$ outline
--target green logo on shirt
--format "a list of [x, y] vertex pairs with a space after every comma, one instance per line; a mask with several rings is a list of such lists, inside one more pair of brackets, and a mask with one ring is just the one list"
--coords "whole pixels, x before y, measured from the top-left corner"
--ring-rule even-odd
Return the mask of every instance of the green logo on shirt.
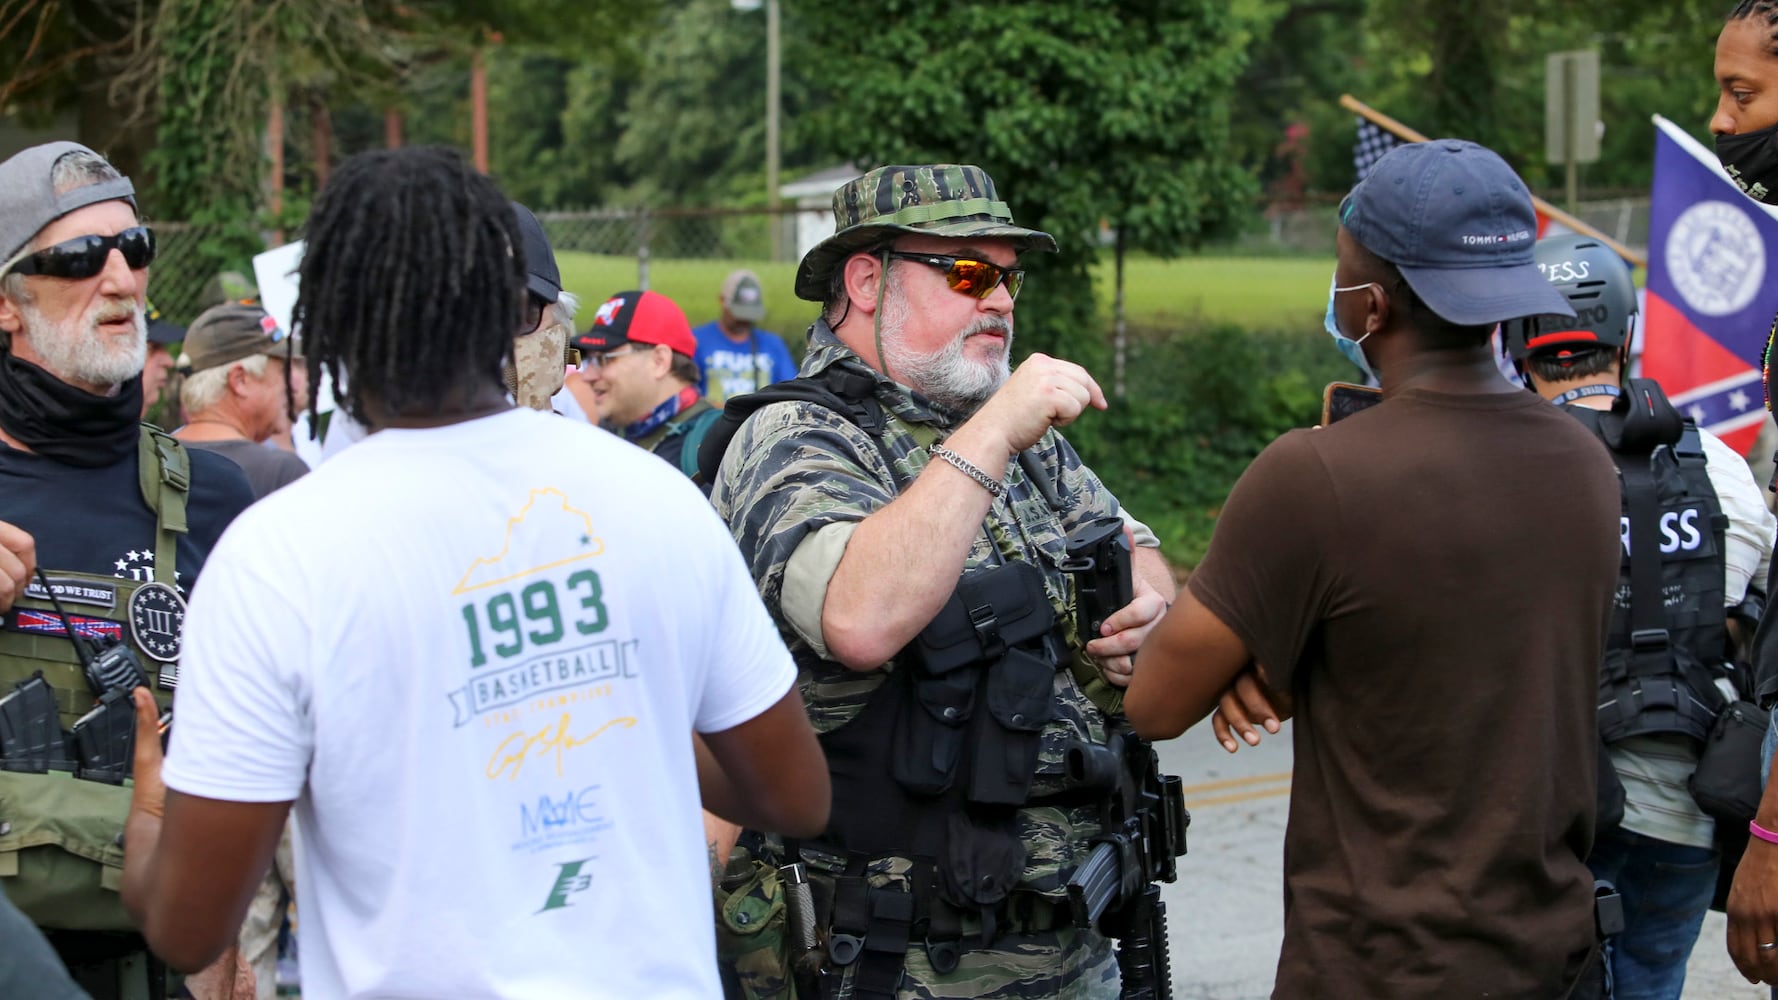
[[593, 859], [589, 858], [560, 864], [557, 877], [544, 905], [537, 913], [568, 906], [570, 894], [584, 891], [591, 887], [592, 876], [579, 874], [582, 867]]

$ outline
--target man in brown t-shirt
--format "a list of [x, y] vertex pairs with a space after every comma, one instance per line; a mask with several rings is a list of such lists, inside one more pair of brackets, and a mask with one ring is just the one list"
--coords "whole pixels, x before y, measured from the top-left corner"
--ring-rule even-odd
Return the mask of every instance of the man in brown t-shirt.
[[1282, 998], [1599, 997], [1591, 876], [1583, 862], [1593, 840], [1597, 675], [1617, 573], [1619, 503], [1613, 466], [1598, 441], [1564, 413], [1501, 378], [1487, 342], [1494, 323], [1532, 313], [1572, 311], [1533, 266], [1534, 213], [1526, 188], [1498, 156], [1474, 144], [1442, 140], [1392, 150], [1342, 204], [1334, 296], [1335, 338], [1382, 378], [1383, 402], [1331, 427], [1286, 433], [1256, 459], [1229, 496], [1208, 554], [1175, 606], [1143, 645], [1125, 706], [1132, 724], [1146, 737], [1172, 737], [1209, 713], [1243, 670], [1280, 706], [1294, 706], [1296, 771], [1285, 845], [1285, 935], [1274, 996]]

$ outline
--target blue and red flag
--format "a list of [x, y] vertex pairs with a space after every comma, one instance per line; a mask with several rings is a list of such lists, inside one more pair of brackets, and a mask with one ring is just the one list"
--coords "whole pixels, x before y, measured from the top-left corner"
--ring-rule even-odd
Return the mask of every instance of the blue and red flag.
[[1772, 248], [1778, 248], [1778, 216], [1744, 196], [1724, 172], [1714, 154], [1668, 120], [1655, 115], [1657, 125], [1642, 357], [1642, 373], [1659, 381], [1675, 405], [1742, 454], [1748, 453], [1765, 419], [1760, 369], [1761, 354], [1778, 308], [1778, 281], [1767, 281]]

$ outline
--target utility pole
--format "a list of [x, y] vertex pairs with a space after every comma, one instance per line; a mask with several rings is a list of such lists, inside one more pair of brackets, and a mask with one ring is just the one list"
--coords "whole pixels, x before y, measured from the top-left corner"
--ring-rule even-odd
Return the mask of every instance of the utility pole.
[[752, 12], [764, 7], [766, 15], [767, 41], [766, 66], [766, 186], [771, 260], [777, 261], [783, 258], [783, 220], [777, 212], [779, 205], [780, 131], [780, 0], [730, 0], [732, 9], [741, 12]]
[[780, 0], [765, 0], [767, 25], [766, 170], [767, 204], [770, 211], [769, 220], [771, 258], [775, 263], [783, 258], [783, 217], [776, 211], [779, 207], [780, 129]]
[[483, 45], [478, 43], [471, 52], [471, 112], [473, 165], [477, 171], [485, 174], [489, 171], [487, 104], [487, 84]]

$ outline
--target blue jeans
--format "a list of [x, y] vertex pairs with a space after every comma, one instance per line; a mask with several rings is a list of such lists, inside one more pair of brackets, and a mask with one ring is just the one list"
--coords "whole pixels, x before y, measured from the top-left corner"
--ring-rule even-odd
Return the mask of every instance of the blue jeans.
[[1714, 849], [1677, 845], [1620, 829], [1601, 834], [1587, 863], [1596, 878], [1613, 882], [1624, 901], [1625, 930], [1607, 942], [1609, 996], [1614, 1000], [1680, 1000], [1688, 960], [1716, 886], [1719, 857]]

